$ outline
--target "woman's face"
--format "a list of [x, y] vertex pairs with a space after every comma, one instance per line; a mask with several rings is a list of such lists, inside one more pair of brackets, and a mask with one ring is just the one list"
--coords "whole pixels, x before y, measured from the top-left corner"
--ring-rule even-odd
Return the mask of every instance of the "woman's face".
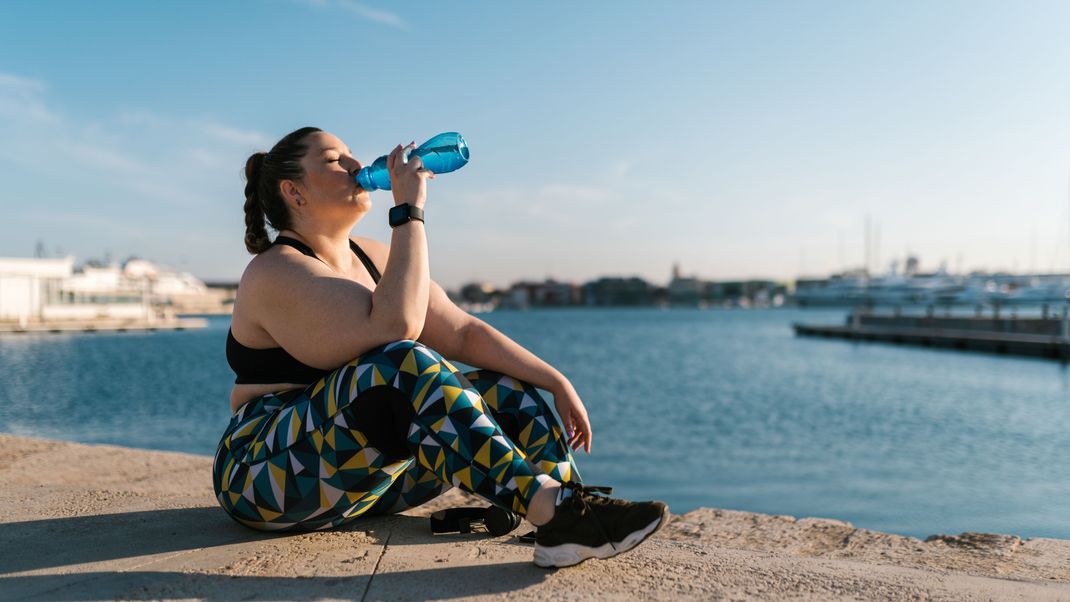
[[318, 211], [346, 207], [351, 210], [355, 206], [365, 213], [371, 206], [370, 194], [357, 185], [354, 177], [363, 165], [353, 157], [348, 147], [337, 137], [326, 132], [316, 132], [305, 138], [308, 149], [301, 162], [305, 172], [304, 176], [300, 182], [295, 182], [303, 200], [308, 204], [303, 206]]

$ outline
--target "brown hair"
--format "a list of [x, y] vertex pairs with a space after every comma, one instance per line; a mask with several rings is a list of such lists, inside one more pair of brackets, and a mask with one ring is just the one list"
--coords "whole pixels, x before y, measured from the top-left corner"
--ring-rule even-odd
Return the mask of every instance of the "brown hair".
[[307, 152], [308, 145], [303, 142], [307, 135], [323, 130], [313, 127], [303, 127], [288, 134], [278, 141], [268, 153], [258, 152], [249, 157], [245, 166], [245, 202], [244, 207], [246, 228], [245, 245], [250, 253], [258, 254], [268, 249], [272, 243], [265, 226], [265, 222], [278, 232], [291, 227], [291, 217], [280, 192], [279, 183], [284, 180], [300, 180], [305, 174], [300, 162]]

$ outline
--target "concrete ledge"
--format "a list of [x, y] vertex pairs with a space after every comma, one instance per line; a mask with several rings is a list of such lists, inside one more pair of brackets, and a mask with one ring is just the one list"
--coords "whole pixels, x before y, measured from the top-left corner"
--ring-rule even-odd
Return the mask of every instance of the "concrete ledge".
[[211, 492], [210, 457], [107, 446], [85, 445], [0, 435], [0, 600], [235, 599], [425, 600], [584, 599], [1017, 599], [1070, 600], [1070, 541], [975, 534], [936, 537], [929, 541], [869, 531], [830, 519], [806, 519], [703, 508], [677, 517], [655, 537], [632, 552], [608, 561], [590, 561], [569, 569], [547, 571], [531, 565], [532, 547], [509, 537], [493, 538], [477, 534], [432, 537], [425, 516], [438, 508], [471, 503], [473, 499], [455, 490], [422, 507], [398, 516], [362, 520], [336, 531], [273, 535], [251, 531], [230, 520], [216, 505]]

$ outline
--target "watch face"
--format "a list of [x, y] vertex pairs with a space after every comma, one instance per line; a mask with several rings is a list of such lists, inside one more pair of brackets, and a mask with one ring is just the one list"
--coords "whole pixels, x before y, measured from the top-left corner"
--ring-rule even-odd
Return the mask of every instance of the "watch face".
[[391, 226], [401, 225], [409, 221], [410, 217], [409, 204], [396, 206], [390, 209], [389, 214], [389, 222]]

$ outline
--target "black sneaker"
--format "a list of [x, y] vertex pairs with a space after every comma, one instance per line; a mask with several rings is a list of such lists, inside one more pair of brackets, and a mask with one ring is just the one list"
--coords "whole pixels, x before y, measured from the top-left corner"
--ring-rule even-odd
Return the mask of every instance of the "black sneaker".
[[632, 502], [595, 495], [599, 493], [610, 494], [613, 490], [608, 487], [583, 486], [574, 482], [566, 482], [561, 487], [571, 490], [571, 496], [560, 502], [551, 520], [538, 528], [535, 542], [534, 563], [543, 568], [572, 566], [590, 558], [606, 559], [632, 549], [663, 526], [669, 519], [668, 505], [658, 501]]

